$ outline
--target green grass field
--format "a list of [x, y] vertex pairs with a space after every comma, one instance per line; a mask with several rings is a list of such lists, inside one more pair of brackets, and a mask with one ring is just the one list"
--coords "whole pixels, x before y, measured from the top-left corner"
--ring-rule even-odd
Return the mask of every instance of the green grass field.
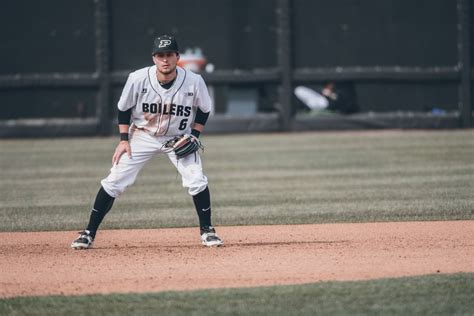
[[104, 295], [69, 297], [14, 298], [0, 301], [0, 315], [172, 315], [315, 315], [472, 315], [474, 310], [474, 274], [456, 274], [447, 276], [430, 275], [432, 276], [352, 282], [328, 282], [296, 286], [263, 287], [259, 288], [196, 291], [188, 292], [166, 292], [153, 294], [115, 295]]
[[[339, 222], [474, 219], [474, 130], [465, 131], [353, 133], [323, 133], [205, 136], [204, 167], [210, 181], [215, 223], [222, 225], [278, 224]], [[65, 230], [76, 230], [84, 227], [100, 181], [109, 172], [111, 156], [116, 144], [115, 138], [81, 138], [46, 140], [2, 140], [0, 207], [0, 231]], [[136, 183], [119, 198], [104, 223], [104, 228], [143, 228], [196, 226], [196, 218], [191, 200], [182, 186], [179, 176], [165, 156], [157, 156], [143, 169]]]
[[[214, 224], [221, 225], [284, 224], [307, 223], [474, 219], [474, 130], [451, 131], [405, 131], [202, 136], [205, 146], [204, 167], [209, 178], [213, 204]], [[217, 291], [175, 292], [144, 295], [117, 295], [65, 298], [61, 297], [0, 299], [0, 315], [49, 314], [85, 314], [92, 309], [99, 310], [98, 314], [136, 314], [197, 315], [210, 311], [214, 314], [288, 315], [339, 314], [474, 314], [474, 274], [449, 275], [357, 282], [332, 282], [310, 285]], [[76, 138], [47, 140], [0, 140], [1, 154], [0, 231], [78, 230], [84, 228], [101, 178], [107, 175], [113, 150], [117, 142], [115, 138]], [[181, 183], [179, 176], [164, 156], [154, 158], [143, 170], [136, 183], [116, 203], [101, 228], [149, 228], [197, 226], [197, 220], [192, 203]]]

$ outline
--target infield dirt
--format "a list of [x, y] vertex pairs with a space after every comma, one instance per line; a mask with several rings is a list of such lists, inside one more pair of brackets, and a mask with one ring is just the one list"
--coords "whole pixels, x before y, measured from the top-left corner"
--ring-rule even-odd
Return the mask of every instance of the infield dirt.
[[0, 249], [0, 297], [55, 295], [72, 295], [104, 293], [149, 292], [214, 288], [243, 287], [308, 283], [331, 280], [359, 280], [441, 273], [474, 272], [474, 221], [439, 221], [435, 222], [411, 222], [261, 226], [217, 227], [219, 235], [225, 240], [225, 246], [217, 248], [205, 248], [199, 244], [198, 228], [142, 230], [105, 230], [99, 232], [93, 250], [73, 250], [69, 248], [70, 242], [77, 236], [77, 232], [48, 232], [0, 233], [1, 242]]

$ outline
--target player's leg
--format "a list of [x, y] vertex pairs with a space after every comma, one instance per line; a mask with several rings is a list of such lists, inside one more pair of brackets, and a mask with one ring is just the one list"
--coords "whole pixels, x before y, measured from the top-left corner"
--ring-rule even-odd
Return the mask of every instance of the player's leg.
[[90, 215], [89, 221], [86, 229], [80, 233], [79, 237], [70, 246], [76, 249], [86, 249], [91, 247], [97, 231], [104, 218], [111, 208], [116, 198], [125, 191], [127, 187], [133, 184], [139, 172], [150, 158], [158, 151], [160, 147], [156, 140], [147, 134], [141, 131], [135, 131], [130, 140], [130, 144], [132, 152], [132, 158], [129, 158], [125, 153], [121, 158], [118, 164], [113, 166], [110, 170], [110, 175], [101, 181], [102, 185], [98, 192], [93, 206]]
[[72, 248], [77, 249], [86, 249], [92, 246], [93, 241], [95, 237], [97, 230], [103, 219], [108, 212], [111, 208], [115, 199], [106, 192], [102, 186], [101, 187], [98, 192], [92, 209], [87, 227], [84, 231], [81, 231], [79, 236], [71, 245]]
[[182, 186], [188, 189], [188, 193], [192, 196], [194, 204], [199, 220], [202, 243], [207, 246], [219, 246], [223, 244], [223, 242], [217, 235], [211, 221], [211, 205], [210, 192], [208, 186], [208, 178], [203, 174], [202, 162], [199, 153], [189, 155], [181, 159], [177, 160], [175, 154], [171, 152], [167, 154], [171, 161], [176, 167], [182, 178]]

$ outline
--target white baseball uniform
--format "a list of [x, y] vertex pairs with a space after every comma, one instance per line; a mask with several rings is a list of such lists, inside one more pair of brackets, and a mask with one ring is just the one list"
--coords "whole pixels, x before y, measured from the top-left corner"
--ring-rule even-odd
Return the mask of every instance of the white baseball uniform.
[[[118, 197], [129, 186], [134, 183], [139, 172], [148, 160], [158, 153], [164, 153], [163, 148], [164, 143], [175, 136], [191, 132], [191, 127], [198, 107], [203, 112], [208, 113], [212, 107], [211, 100], [205, 83], [201, 76], [177, 67], [177, 76], [172, 86], [168, 89], [161, 87], [156, 76], [156, 66], [151, 66], [136, 71], [130, 74], [124, 88], [118, 104], [118, 110], [125, 111], [131, 109], [131, 118], [132, 122], [129, 134], [132, 158], [129, 158], [126, 153], [121, 156], [119, 163], [111, 168], [109, 176], [101, 181], [104, 190], [112, 197]], [[193, 154], [178, 160], [173, 152], [167, 154], [169, 158], [181, 175], [183, 187], [188, 188], [189, 194], [193, 196], [203, 191], [207, 186], [207, 178], [203, 173], [201, 159], [199, 153]]]

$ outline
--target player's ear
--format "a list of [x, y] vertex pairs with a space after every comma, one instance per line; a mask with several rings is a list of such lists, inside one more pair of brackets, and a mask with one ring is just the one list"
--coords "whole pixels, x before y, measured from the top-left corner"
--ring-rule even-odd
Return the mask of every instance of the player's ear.
[[176, 52], [177, 60], [178, 62], [180, 58], [180, 56], [179, 52]]

